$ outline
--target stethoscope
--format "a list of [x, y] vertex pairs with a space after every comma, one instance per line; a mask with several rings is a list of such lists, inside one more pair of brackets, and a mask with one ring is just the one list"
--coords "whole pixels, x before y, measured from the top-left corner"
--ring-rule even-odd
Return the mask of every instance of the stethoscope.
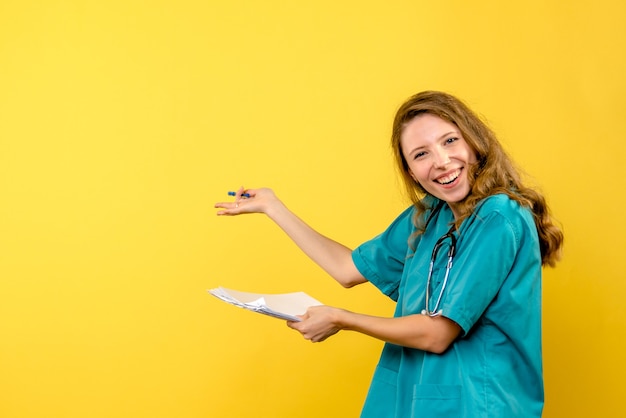
[[[454, 234], [454, 224], [448, 232], [439, 238], [436, 242], [432, 252], [426, 286], [425, 295], [425, 309], [421, 310], [421, 314], [433, 317], [442, 315], [442, 311], [439, 307], [442, 297], [446, 287], [455, 252], [456, 250], [457, 239]], [[429, 310], [430, 294], [430, 288], [434, 264], [439, 250], [443, 245], [446, 239], [450, 239], [450, 244], [447, 255], [448, 257], [444, 279], [441, 289], [433, 310]], [[433, 210], [426, 223], [428, 224], [435, 212]]]

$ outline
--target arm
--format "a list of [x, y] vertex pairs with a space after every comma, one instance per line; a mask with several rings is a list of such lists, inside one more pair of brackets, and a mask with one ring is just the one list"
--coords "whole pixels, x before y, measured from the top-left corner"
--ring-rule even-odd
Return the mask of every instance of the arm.
[[215, 204], [215, 208], [222, 208], [217, 214], [223, 216], [231, 216], [249, 213], [264, 213], [278, 225], [295, 243], [303, 252], [344, 287], [350, 287], [367, 281], [357, 269], [352, 260], [352, 250], [341, 244], [320, 234], [309, 226], [286, 207], [276, 196], [272, 190], [266, 188], [245, 190], [250, 196], [249, 198], [241, 198], [245, 189], [241, 188], [237, 191], [235, 202], [224, 202]]
[[305, 338], [315, 342], [321, 342], [341, 330], [352, 330], [394, 344], [414, 348], [439, 354], [444, 352], [458, 336], [461, 330], [460, 326], [451, 320], [442, 316], [434, 317], [419, 314], [394, 318], [388, 318], [369, 316], [327, 306], [310, 307], [300, 322], [288, 322], [288, 326], [300, 332]]

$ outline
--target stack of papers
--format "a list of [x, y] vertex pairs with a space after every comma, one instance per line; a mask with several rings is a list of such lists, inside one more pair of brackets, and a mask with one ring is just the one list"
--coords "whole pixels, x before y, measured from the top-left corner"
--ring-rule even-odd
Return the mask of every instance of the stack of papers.
[[207, 290], [210, 294], [228, 303], [241, 308], [267, 315], [281, 319], [292, 321], [301, 321], [296, 315], [303, 315], [310, 306], [315, 306], [322, 305], [322, 303], [303, 292], [299, 292], [282, 294], [261, 294], [244, 292], [218, 287], [218, 288]]

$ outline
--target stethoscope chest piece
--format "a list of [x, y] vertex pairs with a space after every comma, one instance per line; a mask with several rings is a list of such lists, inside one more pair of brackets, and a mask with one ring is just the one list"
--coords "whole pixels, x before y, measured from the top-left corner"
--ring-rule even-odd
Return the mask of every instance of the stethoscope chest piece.
[[443, 314], [443, 310], [442, 309], [438, 309], [440, 310], [436, 312], [429, 312], [425, 309], [424, 308], [421, 312], [422, 315], [433, 317], [441, 316]]

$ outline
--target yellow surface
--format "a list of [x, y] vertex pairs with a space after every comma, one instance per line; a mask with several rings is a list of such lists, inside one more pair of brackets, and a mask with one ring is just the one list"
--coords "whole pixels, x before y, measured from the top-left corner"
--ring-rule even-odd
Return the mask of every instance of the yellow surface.
[[6, 0], [0, 3], [0, 412], [2, 418], [77, 417], [357, 417], [382, 344], [358, 334], [342, 333], [321, 344], [309, 344], [279, 321], [237, 309], [209, 296], [204, 290], [220, 285], [255, 292], [283, 292], [303, 290], [326, 303], [373, 314], [391, 315], [394, 306], [369, 285], [348, 291], [339, 288], [264, 217], [217, 218], [212, 205], [238, 186], [270, 186], [301, 216], [321, 231], [353, 247], [381, 231], [407, 203], [400, 196], [388, 144], [392, 115], [405, 97], [424, 89], [446, 90], [463, 98], [488, 119], [516, 160], [543, 189], [566, 232], [565, 260], [554, 270], [546, 270], [544, 283], [545, 417], [624, 417], [625, 327], [624, 221], [625, 92], [626, 8], [620, 1], [431, 2], [405, 1], [162, 1], [112, 0], [107, 2]]

